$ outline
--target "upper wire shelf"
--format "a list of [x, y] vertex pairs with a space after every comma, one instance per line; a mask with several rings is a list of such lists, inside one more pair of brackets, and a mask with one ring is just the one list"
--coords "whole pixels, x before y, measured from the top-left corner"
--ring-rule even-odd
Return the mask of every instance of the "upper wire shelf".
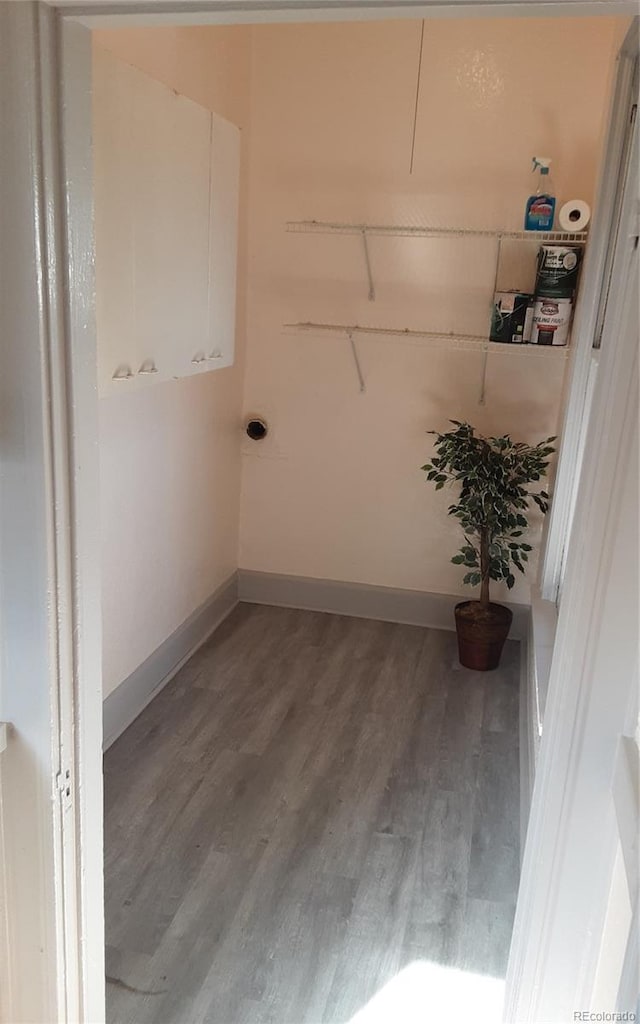
[[489, 229], [455, 228], [428, 226], [412, 226], [344, 223], [311, 220], [287, 221], [285, 227], [287, 232], [329, 234], [385, 236], [416, 237], [481, 237], [518, 240], [585, 243], [587, 239], [587, 232], [541, 231], [516, 231]]

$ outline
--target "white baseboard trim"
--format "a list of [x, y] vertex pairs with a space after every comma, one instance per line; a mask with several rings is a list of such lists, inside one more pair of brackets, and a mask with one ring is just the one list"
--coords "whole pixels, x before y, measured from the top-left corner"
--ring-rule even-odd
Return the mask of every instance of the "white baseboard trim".
[[537, 730], [536, 749], [536, 759], [545, 712], [550, 674], [557, 627], [558, 613], [554, 603], [542, 599], [537, 588], [532, 588], [531, 615], [529, 636], [532, 677], [534, 684]]
[[529, 633], [521, 639], [520, 658], [519, 726], [520, 807], [520, 861], [521, 865], [524, 851], [530, 811], [535, 771], [535, 753], [534, 738], [537, 728], [537, 717], [535, 713], [534, 681], [531, 670], [532, 661], [531, 654], [531, 637]]
[[134, 720], [238, 604], [238, 573], [236, 572], [211, 595], [211, 596], [126, 679], [103, 701], [103, 749], [107, 749]]
[[521, 821], [521, 851], [523, 850], [532, 798], [542, 731], [542, 726], [557, 624], [557, 609], [553, 603], [541, 599], [538, 589], [534, 587], [532, 591], [532, 599], [527, 631], [522, 643], [521, 652], [520, 734]]
[[[112, 744], [214, 631], [239, 602], [253, 603], [311, 610], [448, 630], [454, 629], [454, 606], [463, 598], [458, 595], [436, 594], [364, 584], [244, 570], [235, 573], [103, 701], [103, 746], [105, 750]], [[510, 638], [526, 641], [529, 627], [530, 608], [521, 604], [509, 604], [514, 613]]]
[[[465, 598], [458, 595], [438, 594], [364, 584], [270, 573], [241, 569], [239, 573], [239, 601], [310, 610], [450, 630], [455, 629], [454, 606]], [[530, 610], [526, 604], [508, 604], [514, 613], [510, 636], [514, 639], [526, 639]]]

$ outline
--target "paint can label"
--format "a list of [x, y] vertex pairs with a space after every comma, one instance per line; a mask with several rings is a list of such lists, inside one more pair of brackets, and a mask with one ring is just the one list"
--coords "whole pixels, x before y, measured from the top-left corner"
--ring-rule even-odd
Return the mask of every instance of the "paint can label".
[[530, 340], [532, 320], [533, 298], [532, 294], [515, 291], [495, 292], [490, 333], [490, 341], [521, 344]]
[[573, 304], [571, 298], [560, 298], [536, 297], [533, 312], [533, 329], [531, 341], [535, 344], [544, 345], [563, 346], [567, 344]]
[[535, 289], [536, 296], [563, 298], [572, 298], [577, 287], [578, 275], [582, 252], [579, 247], [559, 246], [540, 246], [538, 254], [537, 274]]

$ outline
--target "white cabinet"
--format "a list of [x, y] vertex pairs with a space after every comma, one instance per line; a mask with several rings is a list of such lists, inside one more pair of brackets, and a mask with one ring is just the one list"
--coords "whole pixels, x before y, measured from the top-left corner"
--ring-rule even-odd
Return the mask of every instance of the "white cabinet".
[[94, 163], [98, 356], [100, 392], [105, 394], [147, 382], [185, 376], [232, 365], [234, 352], [240, 133], [232, 124], [97, 48], [94, 55]]
[[130, 114], [134, 123], [134, 144], [136, 159], [133, 183], [135, 199], [133, 215], [133, 239], [137, 357], [139, 363], [154, 361], [160, 376], [182, 376], [194, 353], [204, 344], [208, 329], [207, 316], [209, 169], [210, 114], [203, 108], [172, 92], [160, 83], [141, 75]]

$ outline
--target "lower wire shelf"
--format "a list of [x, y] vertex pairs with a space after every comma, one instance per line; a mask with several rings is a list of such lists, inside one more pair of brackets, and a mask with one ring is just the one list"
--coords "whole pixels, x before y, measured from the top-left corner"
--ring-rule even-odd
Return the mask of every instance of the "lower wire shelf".
[[282, 330], [285, 334], [316, 333], [352, 336], [391, 337], [416, 342], [424, 342], [428, 347], [472, 351], [490, 351], [496, 354], [562, 358], [568, 358], [568, 346], [542, 346], [534, 344], [510, 344], [491, 341], [485, 336], [441, 332], [423, 331], [410, 329], [364, 326], [366, 325], [305, 322], [283, 324]]

